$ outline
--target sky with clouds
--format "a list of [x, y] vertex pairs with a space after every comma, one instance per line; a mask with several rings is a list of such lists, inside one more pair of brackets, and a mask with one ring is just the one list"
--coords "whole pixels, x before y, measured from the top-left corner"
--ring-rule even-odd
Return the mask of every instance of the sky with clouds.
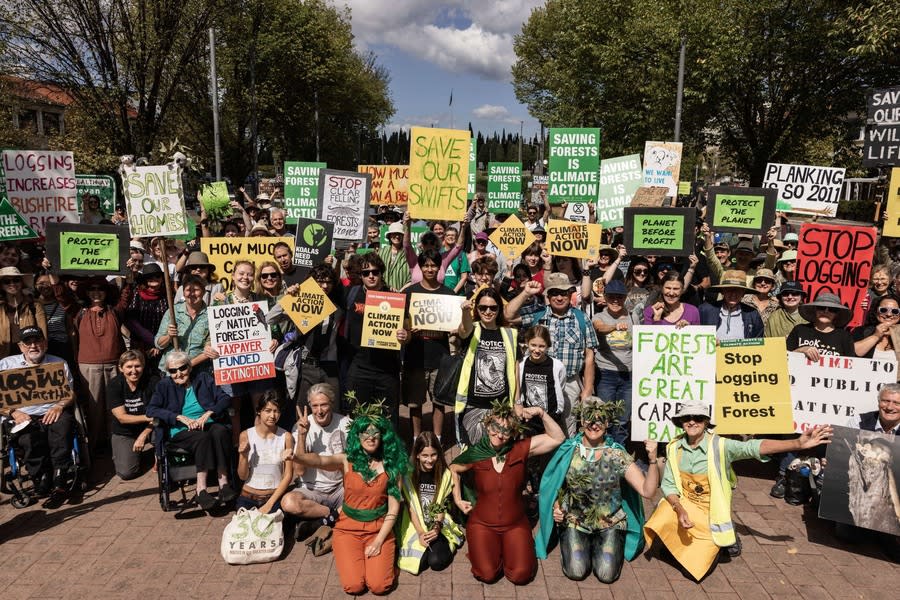
[[[511, 82], [511, 67], [514, 62], [513, 39], [534, 8], [543, 4], [542, 0], [332, 0], [336, 6], [350, 6], [353, 31], [360, 49], [374, 51], [391, 76], [390, 90], [397, 111], [387, 129], [417, 125], [425, 126], [465, 128], [470, 121], [475, 130], [485, 132], [518, 130], [522, 120], [525, 137], [538, 134], [539, 124], [516, 99]], [[453, 103], [449, 104], [452, 89]]]

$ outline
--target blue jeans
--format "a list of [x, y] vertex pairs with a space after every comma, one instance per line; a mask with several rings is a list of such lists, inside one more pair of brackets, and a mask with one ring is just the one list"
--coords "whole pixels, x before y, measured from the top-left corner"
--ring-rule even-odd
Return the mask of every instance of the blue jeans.
[[570, 527], [561, 528], [559, 537], [560, 541], [561, 563], [563, 573], [571, 580], [584, 580], [592, 570], [597, 578], [604, 583], [612, 583], [619, 578], [624, 561], [624, 551], [625, 531], [610, 528], [589, 534]]
[[610, 427], [609, 433], [617, 443], [624, 444], [629, 436], [631, 409], [632, 379], [632, 373], [600, 369], [596, 378], [595, 389], [596, 396], [604, 401], [625, 400], [625, 411], [618, 421]]

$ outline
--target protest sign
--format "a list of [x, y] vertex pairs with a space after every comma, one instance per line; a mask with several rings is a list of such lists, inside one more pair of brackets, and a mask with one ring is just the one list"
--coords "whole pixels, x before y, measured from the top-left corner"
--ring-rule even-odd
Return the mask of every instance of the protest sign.
[[371, 175], [367, 173], [360, 174], [352, 172], [322, 169], [319, 174], [319, 218], [334, 224], [333, 236], [334, 240], [353, 241], [361, 241], [365, 240], [371, 181]]
[[708, 207], [705, 220], [716, 233], [726, 232], [764, 235], [774, 222], [777, 191], [771, 188], [754, 188], [714, 186], [708, 189]]
[[186, 242], [194, 241], [197, 237], [197, 223], [194, 217], [189, 214], [187, 216], [186, 223], [187, 233], [182, 235], [168, 236], [170, 240], [178, 240]]
[[[266, 194], [272, 197], [277, 191], [281, 190], [283, 192], [284, 180], [282, 176], [275, 178], [261, 178], [258, 183], [257, 190], [257, 194]], [[284, 195], [282, 192], [282, 198]]]
[[0, 239], [7, 241], [25, 240], [39, 237], [35, 231], [30, 227], [22, 216], [16, 211], [5, 197], [0, 197]]
[[469, 184], [470, 153], [472, 144], [468, 130], [459, 130], [413, 127], [411, 131], [411, 143], [409, 177], [409, 197], [408, 210], [413, 219], [435, 219], [451, 221], [461, 220], [465, 218]]
[[46, 235], [46, 249], [47, 257], [58, 274], [84, 276], [121, 275], [129, 258], [129, 240], [126, 235], [122, 235], [121, 228], [113, 225], [86, 225], [52, 222], [47, 224]]
[[653, 440], [668, 442], [681, 431], [670, 420], [682, 403], [701, 402], [711, 407], [715, 416], [716, 330], [715, 326], [693, 326], [677, 329], [671, 326], [636, 325], [632, 332], [633, 378], [631, 414], [632, 429], [631, 440], [636, 441]]
[[896, 382], [897, 362], [890, 360], [877, 360], [854, 357], [824, 356], [817, 362], [811, 362], [800, 352], [788, 352], [788, 368], [791, 380], [791, 397], [794, 404], [793, 410], [795, 431], [799, 433], [815, 425], [828, 425], [846, 422], [856, 414], [877, 410], [877, 392], [883, 385]]
[[880, 532], [893, 536], [900, 536], [900, 508], [897, 504], [897, 484], [900, 480], [900, 436], [835, 425], [832, 439], [826, 450], [827, 467], [824, 472], [824, 478], [818, 514], [820, 518]]
[[500, 250], [504, 257], [510, 264], [520, 257], [522, 251], [530, 246], [536, 239], [534, 235], [521, 221], [516, 215], [511, 215], [508, 219], [493, 231], [489, 237], [490, 241]]
[[286, 222], [290, 224], [296, 224], [299, 218], [317, 218], [318, 212], [318, 198], [319, 172], [327, 166], [325, 162], [284, 162], [285, 171], [284, 184], [284, 205], [286, 213]]
[[314, 267], [323, 263], [326, 256], [331, 253], [333, 242], [333, 222], [302, 218], [298, 220], [293, 258], [293, 262], [304, 276]]
[[[410, 225], [410, 242], [412, 247], [416, 248], [422, 235], [430, 230], [427, 225]], [[381, 225], [379, 228], [379, 243], [381, 248], [387, 247], [390, 243], [386, 236], [390, 225]]]
[[583, 223], [588, 223], [590, 216], [589, 203], [569, 203], [566, 207], [564, 219], [569, 221]]
[[412, 329], [439, 331], [456, 332], [461, 322], [462, 316], [461, 303], [465, 301], [464, 297], [452, 295], [425, 293], [411, 293], [410, 298], [409, 315]]
[[93, 195], [100, 199], [100, 208], [105, 215], [111, 215], [114, 210], [116, 202], [116, 183], [114, 177], [103, 175], [76, 175], [77, 204], [79, 215], [83, 212], [82, 204], [85, 195]]
[[266, 320], [268, 305], [266, 299], [257, 302], [235, 303], [208, 307], [210, 343], [219, 356], [213, 360], [215, 383], [221, 385], [275, 378], [275, 368], [274, 357], [271, 351], [272, 340], [270, 328]]
[[801, 227], [799, 238], [796, 277], [803, 285], [809, 299], [814, 300], [819, 293], [826, 292], [837, 294], [845, 305], [853, 311], [853, 317], [849, 323], [850, 327], [861, 325], [865, 317], [863, 302], [866, 296], [874, 258], [877, 230], [873, 227], [855, 227], [814, 223], [804, 223]]
[[678, 192], [677, 187], [680, 175], [680, 167], [682, 155], [682, 143], [674, 142], [646, 141], [645, 146], [643, 168], [643, 184], [649, 186], [663, 186], [667, 188], [666, 196], [675, 197]]
[[867, 96], [867, 118], [875, 123], [900, 123], [900, 86], [895, 87], [870, 90]]
[[371, 174], [372, 178], [371, 182], [370, 205], [375, 206], [387, 205], [394, 206], [405, 205], [408, 201], [408, 165], [358, 165], [358, 172]]
[[769, 163], [766, 167], [763, 188], [776, 188], [778, 192], [776, 210], [804, 214], [834, 217], [836, 213], [844, 177], [845, 169], [839, 168]]
[[279, 304], [294, 323], [302, 334], [306, 334], [336, 311], [336, 307], [317, 282], [308, 278], [301, 283], [297, 296], [286, 295], [279, 300]]
[[218, 181], [202, 186], [201, 193], [200, 202], [208, 216], [213, 214], [213, 218], [223, 212], [231, 213], [229, 208], [230, 202], [229, 194], [226, 182]]
[[884, 224], [883, 235], [890, 237], [900, 237], [900, 167], [896, 167], [892, 169], [888, 185], [886, 205], [886, 216]]
[[[630, 207], [660, 207], [672, 203], [665, 197], [668, 192], [668, 188], [661, 186], [645, 186], [641, 185], [635, 192], [631, 202]], [[624, 221], [624, 210], [623, 212], [623, 223]]]
[[549, 176], [545, 175], [533, 175], [531, 189], [531, 204], [537, 206], [543, 206], [546, 195], [549, 185]]
[[262, 262], [274, 260], [274, 245], [280, 242], [287, 243], [293, 254], [294, 239], [289, 237], [244, 237], [215, 237], [213, 238], [201, 238], [201, 251], [207, 254], [211, 263], [215, 268], [216, 281], [222, 285], [225, 293], [231, 292], [233, 288], [232, 275], [234, 271], [234, 265], [236, 260], [247, 260], [255, 264], [258, 269]]
[[522, 175], [522, 163], [500, 162], [492, 162], [488, 164], [487, 201], [487, 208], [490, 213], [506, 214], [518, 212], [521, 203]]
[[862, 165], [866, 167], [895, 166], [900, 164], [900, 124], [874, 124], [865, 126], [863, 149]]
[[549, 133], [548, 162], [549, 174], [548, 200], [552, 204], [560, 204], [564, 202], [597, 202], [599, 186], [600, 154], [600, 128], [550, 128]]
[[180, 169], [169, 165], [129, 167], [123, 175], [123, 186], [131, 236], [135, 238], [182, 235], [187, 233], [186, 219], [183, 190]]
[[363, 324], [360, 345], [361, 347], [390, 350], [400, 350], [402, 346], [396, 336], [397, 331], [402, 328], [403, 324], [406, 297], [404, 293], [381, 292], [369, 290], [366, 293], [366, 300], [363, 318]]
[[631, 204], [633, 196], [643, 182], [643, 174], [639, 154], [605, 159], [600, 162], [600, 174], [599, 195], [597, 203], [597, 222], [605, 228], [610, 228], [624, 225], [624, 216], [623, 209]]
[[546, 229], [546, 238], [545, 247], [550, 254], [560, 256], [566, 256], [576, 258], [590, 258], [598, 256], [602, 233], [602, 228], [599, 224], [578, 223], [562, 220], [551, 219], [548, 223]]
[[15, 410], [26, 407], [69, 400], [74, 395], [66, 375], [66, 363], [61, 362], [46, 362], [39, 365], [0, 371], [0, 413], [8, 414]]
[[715, 409], [713, 421], [716, 425], [716, 432], [722, 434], [777, 434], [790, 433], [794, 431], [790, 386], [787, 364], [785, 339], [779, 337], [720, 341], [716, 353], [716, 366]]
[[691, 182], [687, 181], [679, 181], [678, 186], [678, 196], [689, 196], [691, 193]]
[[2, 164], [5, 177], [6, 197], [17, 213], [25, 219], [28, 226], [42, 237], [48, 222], [79, 223], [77, 208], [77, 190], [73, 156], [72, 152], [16, 150], [3, 150], [2, 155]]
[[467, 183], [467, 199], [472, 200], [476, 193], [476, 184], [477, 166], [476, 162], [477, 158], [477, 142], [475, 138], [470, 138], [469, 155], [469, 167]]
[[635, 208], [629, 207], [624, 209], [625, 221], [624, 235], [626, 248], [635, 253], [644, 255], [687, 256], [695, 251], [695, 238], [696, 208]]

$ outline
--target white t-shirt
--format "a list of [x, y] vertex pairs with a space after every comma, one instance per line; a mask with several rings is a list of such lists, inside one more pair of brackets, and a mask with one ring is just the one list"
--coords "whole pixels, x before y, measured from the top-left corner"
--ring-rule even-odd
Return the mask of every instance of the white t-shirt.
[[[350, 418], [333, 412], [331, 421], [327, 427], [320, 427], [311, 416], [309, 420], [309, 429], [305, 441], [305, 452], [329, 456], [345, 452], [347, 436], [350, 424]], [[341, 470], [330, 471], [307, 467], [299, 480], [299, 485], [323, 493], [332, 493], [341, 485], [343, 475]], [[299, 432], [296, 425], [293, 432], [295, 440], [295, 452], [299, 439]]]

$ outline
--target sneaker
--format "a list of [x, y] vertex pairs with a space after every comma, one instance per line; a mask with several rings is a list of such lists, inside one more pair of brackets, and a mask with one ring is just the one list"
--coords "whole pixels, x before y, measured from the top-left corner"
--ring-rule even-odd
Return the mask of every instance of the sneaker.
[[322, 518], [319, 525], [329, 527], [334, 527], [339, 516], [338, 511], [331, 509], [328, 516]]
[[208, 511], [214, 508], [218, 502], [207, 490], [203, 490], [198, 493], [196, 497], [196, 501], [199, 507], [204, 511]]
[[236, 499], [238, 493], [228, 484], [226, 484], [220, 488], [218, 496], [220, 502], [224, 503], [228, 503]]
[[735, 558], [740, 556], [742, 552], [742, 545], [740, 537], [735, 533], [736, 543], [723, 549], [727, 551], [729, 558]]
[[784, 474], [779, 474], [775, 481], [775, 482], [770, 491], [770, 496], [775, 498], [782, 499], [785, 497], [786, 489], [785, 482], [785, 478]]

